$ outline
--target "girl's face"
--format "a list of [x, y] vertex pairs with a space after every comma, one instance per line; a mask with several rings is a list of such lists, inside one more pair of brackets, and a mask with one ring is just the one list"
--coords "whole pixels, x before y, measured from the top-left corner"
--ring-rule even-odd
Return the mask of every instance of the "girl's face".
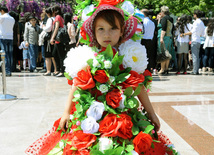
[[112, 47], [116, 46], [120, 38], [123, 34], [121, 31], [121, 29], [118, 19], [116, 18], [115, 22], [117, 27], [112, 27], [108, 22], [101, 18], [99, 18], [96, 20], [95, 29], [95, 34], [97, 41], [101, 47], [107, 47], [109, 43]]
[[36, 18], [35, 20], [34, 18], [30, 20], [30, 22], [34, 27], [36, 24]]

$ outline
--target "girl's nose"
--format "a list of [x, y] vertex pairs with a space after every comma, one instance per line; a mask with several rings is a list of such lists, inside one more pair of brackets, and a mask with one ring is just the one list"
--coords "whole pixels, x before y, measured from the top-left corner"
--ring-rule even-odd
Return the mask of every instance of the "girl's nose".
[[110, 33], [107, 29], [104, 34], [104, 37], [109, 37], [110, 35]]

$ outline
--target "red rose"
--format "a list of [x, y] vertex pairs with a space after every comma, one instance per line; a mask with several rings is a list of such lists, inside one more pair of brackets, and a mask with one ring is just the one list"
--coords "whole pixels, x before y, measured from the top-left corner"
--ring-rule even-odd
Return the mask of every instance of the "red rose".
[[125, 0], [100, 0], [99, 6], [103, 4], [116, 5], [119, 3], [121, 3]]
[[96, 101], [100, 101], [98, 99], [98, 97], [102, 95], [101, 91], [97, 89], [94, 89], [90, 91], [93, 97], [95, 97]]
[[97, 137], [95, 135], [91, 134], [83, 133], [83, 131], [81, 130], [77, 130], [79, 131], [76, 131], [72, 134], [71, 139], [71, 145], [77, 149], [79, 150], [77, 151], [83, 150], [87, 148], [93, 144], [96, 140]]
[[83, 27], [80, 28], [80, 33], [84, 40], [87, 40], [86, 33]]
[[115, 108], [119, 107], [120, 104], [119, 104], [121, 100], [122, 99], [121, 94], [119, 89], [115, 89], [112, 91], [107, 93], [106, 98], [107, 104], [111, 106], [111, 107], [115, 109]]
[[143, 74], [145, 76], [151, 76], [152, 78], [152, 75], [150, 71], [149, 70], [145, 70]]
[[132, 133], [132, 128], [133, 124], [131, 120], [131, 117], [129, 115], [125, 114], [120, 114], [119, 116], [121, 117], [117, 119], [122, 123], [120, 129], [119, 127], [118, 133], [117, 135], [122, 138], [125, 139], [132, 138], [133, 134]]
[[74, 77], [73, 81], [74, 85], [75, 86], [79, 87], [84, 90], [93, 88], [94, 86], [95, 88], [95, 82], [94, 82], [89, 68], [88, 66], [87, 71], [82, 70], [77, 73], [77, 76], [79, 77]]
[[103, 136], [112, 137], [116, 137], [117, 135], [118, 130], [120, 127], [122, 123], [123, 122], [118, 123], [117, 115], [113, 114], [111, 114], [107, 115], [101, 122], [100, 120], [99, 126], [100, 124], [99, 131], [102, 135]]
[[68, 80], [68, 84], [71, 85], [73, 85], [73, 80], [66, 79]]
[[144, 152], [150, 148], [153, 140], [152, 141], [152, 137], [148, 134], [142, 132], [142, 131], [134, 138], [133, 142], [135, 150], [138, 154], [142, 154], [140, 153]]
[[125, 81], [121, 84], [125, 90], [127, 87], [137, 87], [139, 83], [142, 83], [145, 79], [144, 75], [140, 74], [138, 74], [138, 73], [134, 71], [130, 71], [131, 76]]
[[99, 82], [102, 83], [106, 83], [107, 82], [109, 78], [106, 74], [104, 70], [97, 70], [95, 73], [94, 79]]

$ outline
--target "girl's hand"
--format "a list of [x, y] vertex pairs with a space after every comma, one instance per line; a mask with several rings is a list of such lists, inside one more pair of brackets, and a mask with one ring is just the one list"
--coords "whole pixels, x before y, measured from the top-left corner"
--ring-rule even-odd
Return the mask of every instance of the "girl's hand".
[[70, 114], [66, 113], [63, 113], [63, 116], [62, 116], [59, 124], [63, 132], [65, 132], [68, 127], [68, 122], [70, 119]]
[[160, 123], [158, 118], [156, 114], [151, 114], [153, 115], [149, 115], [149, 118], [152, 122], [155, 127], [155, 130], [158, 131], [159, 131], [160, 127]]
[[160, 43], [163, 44], [164, 43], [163, 39], [160, 39]]
[[50, 42], [51, 45], [55, 44], [54, 43], [54, 39], [51, 39]]
[[25, 45], [27, 48], [29, 45], [28, 41]]

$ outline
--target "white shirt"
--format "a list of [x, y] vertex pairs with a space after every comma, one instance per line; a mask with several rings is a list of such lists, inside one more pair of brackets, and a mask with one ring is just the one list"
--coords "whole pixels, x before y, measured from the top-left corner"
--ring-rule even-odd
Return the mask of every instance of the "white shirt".
[[192, 31], [191, 29], [192, 34], [191, 38], [192, 42], [196, 42], [201, 43], [200, 39], [201, 38], [199, 37], [204, 35], [204, 31], [205, 27], [203, 21], [202, 23], [201, 19], [197, 18], [194, 22], [193, 24]]
[[46, 32], [48, 32], [52, 31], [54, 27], [53, 23], [55, 19], [55, 17], [50, 17], [52, 18], [48, 18], [46, 25], [43, 27], [43, 30]]
[[15, 23], [15, 21], [13, 17], [12, 17], [7, 13], [6, 13], [0, 16], [0, 39], [6, 39], [13, 40], [13, 27]]
[[203, 48], [205, 49], [207, 47], [214, 47], [213, 44], [214, 46], [214, 32], [213, 30], [213, 35], [212, 36], [208, 36], [207, 31], [207, 26], [205, 29], [205, 39], [206, 37]]
[[[177, 37], [177, 41], [180, 42], [184, 42], [188, 43], [189, 41], [189, 35], [184, 35], [186, 36], [180, 37], [181, 32], [180, 34], [180, 27], [177, 29], [176, 30], [175, 34]], [[188, 25], [184, 26], [184, 33], [186, 33], [190, 31], [191, 29], [191, 25], [190, 24], [186, 24]]]
[[143, 39], [151, 39], [152, 40], [154, 35], [155, 27], [154, 21], [153, 23], [149, 18], [150, 17], [146, 17], [143, 19], [143, 23], [145, 32], [143, 35]]

